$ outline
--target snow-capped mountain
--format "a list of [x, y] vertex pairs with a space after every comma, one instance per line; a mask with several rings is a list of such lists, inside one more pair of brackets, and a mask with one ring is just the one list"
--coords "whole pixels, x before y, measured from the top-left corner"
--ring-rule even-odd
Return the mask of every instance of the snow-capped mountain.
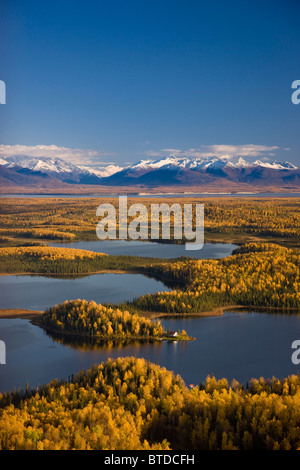
[[10, 156], [2, 158], [2, 162], [7, 162], [5, 163], [0, 163], [10, 168], [17, 166], [24, 168], [27, 168], [33, 171], [40, 171], [46, 173], [54, 173], [69, 172], [76, 171], [76, 166], [68, 163], [62, 159], [56, 158], [49, 158], [31, 157], [24, 155], [17, 155], [15, 156]]
[[0, 164], [8, 168], [14, 168], [18, 167], [22, 168], [26, 168], [34, 172], [38, 172], [43, 173], [58, 179], [61, 181], [72, 183], [97, 184], [100, 178], [109, 176], [121, 169], [121, 167], [110, 165], [106, 167], [100, 167], [94, 168], [81, 165], [76, 165], [60, 158], [40, 157], [32, 157], [24, 155], [18, 155], [14, 156], [6, 156], [0, 157]]
[[0, 165], [7, 166], [8, 164], [8, 162], [4, 159], [0, 157]]
[[51, 178], [51, 185], [55, 180], [61, 183], [110, 186], [138, 186], [143, 187], [176, 185], [195, 186], [201, 186], [205, 184], [216, 184], [221, 183], [231, 185], [241, 184], [246, 185], [286, 185], [291, 184], [300, 185], [300, 170], [293, 164], [287, 161], [282, 163], [275, 161], [271, 162], [258, 160], [251, 162], [246, 160], [242, 157], [231, 158], [227, 156], [217, 157], [217, 156], [202, 158], [178, 157], [171, 155], [155, 160], [145, 159], [131, 165], [122, 167], [118, 165], [96, 166], [78, 165], [60, 158], [35, 157], [23, 155], [0, 155], [0, 166], [6, 169], [5, 174], [7, 178], [10, 169], [14, 171], [14, 175], [22, 173], [23, 182], [27, 170], [28, 178], [42, 176], [43, 180], [47, 177]]
[[170, 156], [156, 160], [142, 160], [124, 169], [137, 170], [150, 170], [165, 168], [169, 168], [172, 166], [196, 170], [211, 169], [218, 169], [226, 167], [231, 168], [249, 168], [258, 166], [275, 169], [287, 169], [294, 170], [298, 168], [290, 162], [279, 163], [275, 161], [273, 162], [264, 162], [257, 160], [254, 162], [247, 162], [243, 157], [230, 158], [226, 156], [220, 157], [195, 158], [185, 157], [177, 157], [171, 154]]
[[269, 168], [283, 170], [293, 170], [297, 169], [297, 167], [291, 163], [287, 161], [283, 163], [277, 162], [278, 161], [270, 162], [261, 162], [260, 160], [256, 160], [254, 163], [254, 165]]
[[289, 162], [282, 163], [276, 162], [264, 162], [258, 161], [250, 162], [241, 157], [231, 158], [227, 156], [219, 157], [194, 158], [186, 157], [178, 157], [172, 155], [156, 160], [142, 160], [137, 163], [126, 167], [108, 177], [102, 178], [101, 185], [128, 186], [141, 185], [148, 186], [187, 185], [200, 186], [209, 183], [216, 183], [222, 179], [222, 185], [225, 180], [229, 183], [238, 183], [255, 185], [257, 183], [262, 184], [263, 179], [267, 185], [271, 183], [278, 184], [283, 180], [285, 184], [291, 177], [297, 178], [298, 172], [300, 178], [300, 173], [297, 167]]
[[119, 171], [123, 169], [123, 168], [117, 165], [112, 165], [112, 164], [105, 167], [97, 167], [99, 168], [90, 167], [79, 165], [78, 168], [85, 172], [89, 174], [93, 174], [99, 177], [100, 178], [110, 176]]

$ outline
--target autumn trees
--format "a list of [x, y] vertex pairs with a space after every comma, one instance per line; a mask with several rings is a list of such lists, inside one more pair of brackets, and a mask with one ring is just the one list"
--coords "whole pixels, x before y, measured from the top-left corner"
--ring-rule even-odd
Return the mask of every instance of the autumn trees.
[[161, 263], [160, 258], [144, 258], [132, 256], [110, 256], [106, 254], [74, 248], [55, 247], [43, 246], [11, 246], [9, 247], [0, 247], [0, 272], [5, 273], [35, 273], [64, 275], [71, 274], [86, 274], [98, 272], [106, 270], [127, 270], [139, 272], [139, 267], [145, 267], [148, 263], [157, 264]]
[[161, 338], [164, 332], [162, 325], [158, 322], [154, 322], [149, 319], [127, 311], [102, 305], [95, 302], [78, 299], [79, 300], [67, 301], [47, 309], [41, 318], [39, 323], [44, 327], [54, 331], [66, 334], [74, 334], [87, 336], [96, 339], [116, 339], [120, 340], [133, 338], [150, 339]]
[[297, 375], [281, 380], [275, 378], [252, 380], [246, 388], [235, 381], [229, 385], [226, 379], [218, 380], [210, 375], [205, 382], [189, 390], [180, 377], [162, 367], [140, 358], [129, 357], [110, 360], [80, 373], [71, 380], [59, 382], [55, 380], [37, 390], [0, 395], [0, 449], [57, 449], [132, 450], [139, 449], [244, 450], [300, 449], [300, 380]]
[[232, 255], [222, 259], [212, 259], [204, 260], [190, 259], [164, 260], [147, 258], [120, 256], [110, 256], [84, 250], [44, 247], [12, 247], [0, 248], [0, 271], [4, 272], [53, 273], [61, 275], [72, 274], [85, 274], [107, 270], [118, 270], [142, 273], [164, 281], [168, 285], [174, 288], [170, 291], [165, 291], [140, 297], [124, 306], [131, 311], [171, 313], [195, 313], [212, 310], [221, 306], [234, 305], [276, 308], [286, 310], [300, 308], [300, 249], [293, 249], [270, 243], [250, 243], [241, 246]]
[[[79, 374], [68, 381], [54, 381], [37, 390], [11, 393], [0, 396], [0, 449], [238, 449], [247, 450], [300, 449], [300, 379], [296, 375], [283, 379], [252, 379], [246, 388], [235, 381], [229, 385], [226, 379], [218, 380], [211, 375], [204, 383], [189, 390], [180, 377], [143, 359], [125, 358], [106, 362]], [[235, 304], [248, 306], [280, 308], [287, 311], [292, 308], [300, 309], [300, 251], [268, 243], [251, 243], [240, 247], [232, 256], [218, 260], [199, 260], [185, 259], [164, 261], [129, 257], [112, 257], [86, 251], [36, 246], [0, 248], [0, 272], [32, 272], [66, 274], [90, 273], [104, 269], [131, 269], [159, 278], [167, 279], [177, 286], [172, 291], [143, 296], [124, 306], [103, 306], [82, 300], [74, 300], [48, 309], [43, 318], [43, 326], [61, 333], [71, 333], [96, 338], [158, 338], [162, 333], [161, 326], [133, 312], [189, 313], [208, 311], [216, 307]], [[20, 244], [23, 238], [29, 241], [54, 239], [67, 240], [89, 239], [95, 237], [96, 218], [94, 210], [100, 201], [77, 200], [76, 205], [70, 200], [3, 200], [0, 219], [2, 226], [2, 244]], [[218, 233], [223, 241], [231, 233], [261, 237], [285, 238], [299, 244], [300, 227], [299, 200], [253, 200], [209, 200], [205, 201], [205, 218], [206, 234]]]
[[[227, 241], [233, 236], [241, 241], [243, 237], [259, 237], [265, 240], [283, 240], [292, 242], [295, 246], [299, 246], [300, 224], [299, 212], [300, 202], [299, 198], [263, 198], [259, 197], [225, 198], [183, 198], [172, 198], [171, 203], [203, 203], [205, 214], [205, 240], [211, 239]], [[0, 235], [14, 238], [17, 244], [18, 239], [59, 240], [67, 241], [96, 239], [96, 226], [99, 220], [96, 216], [96, 209], [102, 201], [118, 206], [118, 197], [104, 198], [29, 198], [2, 198], [1, 202], [0, 221], [1, 228]], [[161, 199], [157, 198], [139, 198], [138, 202], [144, 204], [148, 210], [151, 203], [162, 203]], [[132, 203], [137, 201], [129, 198], [128, 203]], [[163, 202], [170, 202], [166, 197]]]
[[133, 302], [134, 306], [143, 311], [148, 311], [170, 313], [188, 313], [208, 311], [220, 306], [235, 305], [279, 308], [283, 310], [300, 309], [300, 253], [298, 249], [289, 249], [275, 244], [263, 243], [250, 243], [236, 250], [232, 256], [217, 260], [179, 260], [172, 263], [148, 266], [147, 271], [155, 275], [164, 277], [178, 284], [178, 288], [171, 291], [142, 296]]

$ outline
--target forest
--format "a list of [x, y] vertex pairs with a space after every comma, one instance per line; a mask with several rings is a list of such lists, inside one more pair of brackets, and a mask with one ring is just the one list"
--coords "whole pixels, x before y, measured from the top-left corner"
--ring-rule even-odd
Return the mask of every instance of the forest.
[[283, 379], [253, 379], [244, 387], [234, 379], [230, 385], [226, 379], [217, 380], [212, 374], [204, 382], [190, 389], [186, 386], [181, 377], [166, 369], [140, 358], [127, 357], [105, 362], [60, 382], [56, 379], [38, 389], [11, 392], [0, 396], [0, 450], [169, 450], [300, 450], [300, 378], [294, 375]]
[[273, 243], [251, 243], [240, 246], [231, 256], [220, 259], [199, 259], [184, 258], [163, 260], [159, 259], [108, 255], [75, 249], [43, 247], [0, 247], [0, 272], [23, 273], [41, 273], [65, 275], [70, 274], [84, 274], [107, 271], [117, 271], [138, 272], [159, 279], [172, 288], [172, 290], [145, 295], [121, 306], [131, 312], [144, 314], [150, 312], [191, 314], [210, 311], [221, 306], [233, 305], [272, 308], [287, 310], [300, 308], [300, 249], [284, 247]]
[[[254, 241], [276, 241], [290, 246], [299, 247], [300, 225], [299, 215], [300, 199], [296, 198], [230, 198], [211, 198], [188, 197], [182, 198], [163, 199], [163, 202], [185, 204], [204, 203], [205, 233], [206, 242], [216, 241], [233, 242], [238, 244]], [[7, 197], [1, 199], [0, 218], [0, 246], [16, 245], [25, 243], [29, 240], [59, 241], [96, 240], [96, 226], [100, 219], [96, 215], [97, 206], [103, 203], [113, 204], [118, 209], [118, 197], [96, 198], [11, 198]], [[161, 204], [162, 200], [158, 198], [141, 198], [137, 201], [145, 205], [149, 211], [150, 204]], [[128, 197], [128, 205], [136, 203], [136, 199]]]
[[10, 246], [0, 248], [0, 272], [5, 273], [38, 273], [64, 275], [71, 274], [86, 274], [109, 270], [128, 270], [133, 271], [138, 270], [141, 266], [145, 266], [149, 262], [153, 265], [157, 263], [161, 263], [161, 259], [157, 258], [144, 258], [132, 256], [116, 256], [84, 250], [70, 248], [41, 246]]
[[[0, 213], [0, 274], [27, 273], [63, 276], [79, 276], [108, 271], [137, 272], [163, 281], [171, 290], [143, 296], [121, 305], [102, 305], [79, 299], [48, 307], [37, 323], [63, 338], [70, 334], [81, 338], [102, 341], [159, 340], [164, 333], [160, 322], [152, 319], [161, 315], [205, 314], [226, 306], [254, 307], [287, 312], [300, 309], [300, 199], [294, 198], [225, 198], [185, 198], [184, 203], [205, 203], [205, 242], [230, 242], [239, 245], [232, 255], [222, 259], [163, 259], [128, 256], [112, 256], [101, 253], [64, 247], [64, 242], [96, 239], [96, 207], [103, 202], [117, 204], [117, 198], [32, 198], [2, 198]], [[300, 376], [290, 376], [280, 380], [276, 378], [256, 378], [243, 385], [234, 380], [229, 384], [226, 378], [218, 379], [210, 374], [204, 383], [189, 387], [171, 371], [142, 359], [129, 357], [106, 361], [60, 382], [56, 379], [45, 385], [34, 389], [24, 388], [0, 395], [0, 450], [56, 450], [60, 449], [127, 450], [300, 450]], [[61, 242], [61, 248], [50, 247], [46, 244], [53, 240]], [[138, 202], [149, 205], [149, 199], [140, 198]], [[172, 203], [183, 203], [183, 199], [172, 198]], [[151, 197], [151, 203], [162, 201]]]
[[147, 272], [165, 278], [179, 286], [171, 291], [142, 296], [132, 303], [138, 310], [145, 311], [175, 313], [192, 313], [208, 311], [220, 306], [233, 305], [279, 308], [283, 310], [300, 309], [300, 253], [298, 249], [285, 248], [276, 244], [264, 243], [250, 243], [238, 248], [231, 256], [216, 260], [179, 260], [172, 263], [163, 263], [147, 267]]
[[61, 304], [56, 305], [47, 309], [40, 319], [39, 324], [46, 328], [56, 332], [81, 335], [87, 336], [93, 339], [115, 339], [119, 340], [126, 339], [150, 339], [161, 338], [165, 333], [162, 326], [158, 321], [154, 322], [147, 318], [124, 311], [99, 304], [95, 302], [78, 299], [79, 300], [66, 301]]

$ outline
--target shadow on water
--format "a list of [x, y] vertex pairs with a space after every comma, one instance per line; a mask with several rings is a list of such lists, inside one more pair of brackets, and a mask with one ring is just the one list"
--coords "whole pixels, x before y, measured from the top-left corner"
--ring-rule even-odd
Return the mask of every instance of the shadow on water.
[[[26, 274], [27, 278], [31, 277], [34, 278], [41, 277], [47, 279], [73, 280], [77, 280], [91, 278], [94, 276], [104, 274], [116, 274], [113, 270], [111, 272], [78, 274], [58, 274], [54, 273], [54, 274], [49, 273], [45, 274], [36, 274], [32, 273], [30, 274]], [[151, 274], [147, 272], [135, 270], [126, 274], [140, 274], [146, 278], [156, 280], [162, 282], [167, 288], [174, 289], [179, 289], [182, 285], [177, 281], [170, 280], [160, 275], [155, 273]], [[15, 277], [25, 276], [23, 275], [15, 275]]]
[[300, 310], [295, 308], [293, 309], [287, 309], [272, 307], [247, 306], [238, 306], [236, 307], [229, 307], [228, 309], [224, 308], [224, 314], [229, 314], [227, 313], [234, 314], [269, 314], [273, 316], [277, 315], [282, 317], [283, 316], [299, 315], [300, 317]]
[[[71, 274], [65, 275], [67, 274], [45, 273], [31, 273], [26, 275], [27, 278], [34, 278], [41, 277], [47, 279], [55, 279], [72, 280], [81, 279], [89, 277], [93, 275], [94, 274]], [[17, 277], [24, 276], [24, 274], [18, 275], [18, 274], [14, 276]]]
[[61, 345], [69, 347], [73, 349], [82, 350], [86, 351], [89, 350], [100, 350], [105, 351], [113, 349], [115, 350], [122, 349], [122, 351], [127, 348], [131, 347], [136, 347], [142, 345], [151, 344], [155, 345], [162, 344], [162, 340], [144, 339], [110, 339], [104, 340], [102, 339], [70, 334], [60, 333], [55, 332], [51, 331], [46, 328], [41, 326], [44, 331], [46, 336], [50, 338], [53, 341]]

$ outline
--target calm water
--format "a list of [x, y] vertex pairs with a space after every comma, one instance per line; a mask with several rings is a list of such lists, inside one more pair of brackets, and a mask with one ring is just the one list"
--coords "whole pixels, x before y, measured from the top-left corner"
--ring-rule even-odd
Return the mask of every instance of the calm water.
[[[192, 342], [179, 342], [133, 343], [126, 345], [110, 346], [106, 344], [92, 348], [86, 344], [62, 343], [49, 336], [44, 330], [23, 319], [0, 319], [0, 339], [6, 343], [6, 364], [0, 364], [0, 392], [11, 390], [15, 387], [24, 388], [27, 380], [31, 388], [48, 382], [54, 378], [67, 378], [82, 369], [86, 369], [111, 357], [130, 356], [143, 357], [181, 375], [187, 384], [197, 384], [205, 379], [208, 374], [212, 373], [218, 378], [225, 377], [230, 381], [234, 378], [244, 384], [253, 377], [284, 377], [290, 374], [298, 373], [300, 366], [294, 365], [291, 360], [292, 351], [291, 346], [293, 341], [300, 338], [300, 315], [286, 315], [271, 313], [227, 313], [221, 317], [166, 319], [162, 321], [164, 327], [173, 330], [184, 329], [197, 339]], [[37, 276], [0, 276], [0, 308], [22, 308], [40, 310], [65, 300], [81, 298], [102, 303], [108, 302], [117, 303], [148, 293], [169, 290], [163, 283], [139, 274], [118, 274], [111, 273], [93, 275], [75, 279], [71, 279]], [[178, 245], [166, 245], [141, 242], [112, 241], [104, 242], [98, 241], [63, 245], [116, 254], [131, 254], [143, 256], [175, 257], [182, 256], [176, 251], [185, 247]], [[208, 244], [198, 252], [189, 252], [193, 254], [201, 254], [203, 258], [218, 258], [230, 255], [235, 245]]]
[[5, 309], [21, 308], [35, 310], [41, 310], [67, 300], [79, 299], [92, 300], [98, 303], [118, 303], [131, 300], [144, 294], [170, 290], [161, 282], [151, 278], [138, 274], [124, 274], [106, 273], [71, 279], [50, 277], [33, 275], [5, 276], [0, 276], [0, 308]]
[[185, 245], [173, 244], [166, 244], [151, 242], [117, 240], [99, 241], [84, 241], [72, 243], [49, 243], [49, 246], [56, 247], [74, 248], [109, 254], [110, 255], [122, 255], [148, 257], [171, 258], [176, 258], [184, 256], [200, 259], [211, 259], [222, 258], [231, 255], [232, 251], [237, 248], [238, 245], [217, 243], [215, 244], [210, 243], [204, 244], [203, 248], [199, 250], [185, 250]]
[[291, 344], [296, 339], [300, 339], [300, 315], [290, 315], [255, 313], [232, 313], [228, 312], [221, 317], [193, 318], [163, 320], [163, 327], [173, 329], [184, 329], [195, 336], [196, 340], [192, 342], [161, 342], [150, 344], [136, 343], [121, 347], [110, 347], [106, 345], [95, 349], [63, 345], [53, 339], [40, 328], [31, 324], [28, 320], [16, 319], [0, 319], [0, 334], [6, 345], [6, 365], [0, 365], [0, 391], [3, 392], [18, 387], [24, 388], [27, 380], [31, 387], [47, 383], [53, 378], [68, 379], [71, 374], [111, 358], [130, 356], [143, 357], [181, 375], [187, 384], [197, 384], [205, 379], [208, 374], [212, 373], [218, 378], [225, 377], [230, 380], [235, 378], [244, 384], [253, 377], [282, 377], [299, 372], [300, 366], [294, 365], [291, 360]]

